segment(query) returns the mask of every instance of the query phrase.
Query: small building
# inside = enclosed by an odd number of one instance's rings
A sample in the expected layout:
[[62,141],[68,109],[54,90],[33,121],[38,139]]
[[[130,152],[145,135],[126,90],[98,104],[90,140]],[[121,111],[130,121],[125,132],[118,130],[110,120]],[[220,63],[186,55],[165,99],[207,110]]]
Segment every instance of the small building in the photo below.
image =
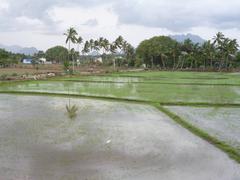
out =
[[38,61],[40,64],[46,64],[47,62],[46,58],[39,58]]
[[34,59],[28,58],[24,59],[21,61],[23,64],[32,64],[33,60]]
[[102,57],[95,57],[94,60],[94,62],[103,63]]

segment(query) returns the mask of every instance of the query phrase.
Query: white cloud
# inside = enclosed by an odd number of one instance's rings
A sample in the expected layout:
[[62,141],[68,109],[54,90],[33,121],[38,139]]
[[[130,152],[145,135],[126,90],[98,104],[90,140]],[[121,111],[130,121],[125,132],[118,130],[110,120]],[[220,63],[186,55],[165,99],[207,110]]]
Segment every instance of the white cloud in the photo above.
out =
[[115,5],[115,9],[119,16],[119,20],[123,23],[134,24],[138,24],[147,26],[168,28],[168,29],[176,31],[185,31],[197,26],[209,26],[223,28],[231,28],[234,26],[240,30],[240,18],[239,20],[240,12],[239,10],[240,6],[240,1],[236,0],[227,0],[229,1],[221,0],[173,0],[169,1],[163,0],[140,0],[142,1],[134,0],[130,1],[124,0]]
[[[228,37],[240,39],[239,35],[240,33],[240,1],[238,0],[179,0],[93,0],[43,0],[39,1],[29,0],[23,0],[19,1],[13,0],[0,0],[0,33],[1,43],[26,44],[27,41],[29,46],[33,45],[42,49],[46,49],[50,46],[64,42],[63,32],[71,26],[74,26],[85,39],[96,38],[103,36],[113,41],[118,35],[122,35],[135,46],[142,40],[157,35],[166,35],[178,33],[193,33],[198,34],[206,39],[211,38],[216,32],[221,31],[225,33]],[[21,37],[17,37],[20,33]]]
[[9,2],[8,4],[7,0],[0,0],[0,10],[5,10],[9,8]]

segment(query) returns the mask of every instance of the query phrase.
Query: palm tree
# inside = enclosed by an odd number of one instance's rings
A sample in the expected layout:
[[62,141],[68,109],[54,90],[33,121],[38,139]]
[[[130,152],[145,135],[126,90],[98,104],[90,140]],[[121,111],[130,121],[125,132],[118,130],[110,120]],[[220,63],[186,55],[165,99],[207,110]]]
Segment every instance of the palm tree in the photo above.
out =
[[[76,30],[74,29],[76,28],[70,27],[65,34],[64,32],[65,37],[66,35],[66,44],[68,44],[68,49],[70,54],[71,47],[71,43],[76,43],[76,39],[77,39],[76,37],[78,34]],[[74,71],[74,59],[72,63],[73,63],[73,73]]]
[[214,37],[213,39],[213,43],[214,45],[217,44],[219,45],[223,43],[222,42],[225,38],[223,33],[222,32],[218,32]]
[[230,39],[226,38],[225,38],[224,34],[222,32],[218,32],[214,37],[213,39],[213,43],[217,51],[218,58],[220,59],[218,63],[219,63],[219,66],[218,68],[220,71],[224,62],[224,59],[226,55],[226,45],[228,44],[228,40]]
[[230,63],[229,62],[229,57],[231,56],[235,56],[235,55],[237,51],[239,46],[236,39],[231,40],[229,39],[228,39],[225,46],[226,60],[226,67],[228,68]]
[[124,40],[122,36],[119,36],[115,41],[116,47],[120,49],[121,49],[121,47],[123,44]]
[[100,44],[98,40],[95,40],[93,44],[94,44],[93,49],[98,52],[100,49]]
[[104,50],[105,55],[106,53],[106,52],[110,51],[110,46],[109,48],[110,44],[109,41],[106,39],[104,39],[102,43],[102,46]]
[[174,45],[173,49],[172,47],[172,52],[171,52],[173,59],[173,65],[172,69],[174,70],[176,67],[177,62],[176,64],[176,58],[180,53],[180,47],[178,42],[177,41]]
[[193,58],[194,48],[194,44],[191,39],[186,39],[183,43],[181,48],[185,55],[184,54],[183,58],[187,58],[188,59],[183,59],[183,61],[187,60],[190,61],[190,68],[192,68],[193,64]]
[[208,41],[204,42],[202,46],[202,51],[204,56],[204,60],[205,68],[207,63],[210,59],[210,67],[212,70],[213,66],[213,60],[215,52],[215,50],[214,43],[213,45],[209,39]]
[[80,35],[76,40],[76,42],[78,46],[79,59],[80,61],[80,46],[83,42],[83,39]]
[[126,41],[123,41],[122,43],[121,50],[121,54],[122,52],[125,56],[126,55],[130,44]]
[[[111,43],[113,44],[110,44],[110,51],[112,54],[113,55],[116,53],[117,47],[115,43]],[[113,60],[114,66],[114,70],[116,66],[115,58]]]
[[104,46],[104,38],[102,37],[101,36],[98,40],[98,44],[99,50],[105,49],[103,48]]
[[90,51],[92,51],[94,48],[94,40],[92,39],[90,39],[89,43],[90,47]]
[[88,41],[87,40],[84,44],[84,46],[82,52],[84,54],[86,54],[90,52],[90,42]]

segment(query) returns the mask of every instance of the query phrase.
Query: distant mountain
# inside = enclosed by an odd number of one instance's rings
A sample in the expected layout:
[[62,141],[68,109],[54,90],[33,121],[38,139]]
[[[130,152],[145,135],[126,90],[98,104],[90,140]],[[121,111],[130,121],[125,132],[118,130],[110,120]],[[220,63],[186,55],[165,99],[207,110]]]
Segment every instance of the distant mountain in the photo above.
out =
[[87,54],[90,56],[97,56],[102,55],[100,53],[96,51],[93,51]]
[[27,55],[32,55],[38,52],[38,50],[34,47],[22,47],[17,45],[7,46],[0,44],[0,48],[13,53],[19,53]]
[[188,33],[189,34],[184,35],[186,34],[172,35],[170,36],[171,38],[176,40],[177,41],[181,43],[185,41],[183,40],[190,39],[195,43],[199,43],[202,44],[207,40],[205,40],[202,38],[200,36]]

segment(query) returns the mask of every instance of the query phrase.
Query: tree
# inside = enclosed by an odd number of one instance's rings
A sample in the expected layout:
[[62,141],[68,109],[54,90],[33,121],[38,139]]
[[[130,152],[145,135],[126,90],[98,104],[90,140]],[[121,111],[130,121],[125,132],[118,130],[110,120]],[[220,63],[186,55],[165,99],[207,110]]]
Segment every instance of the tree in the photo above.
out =
[[[77,37],[76,37],[78,34],[76,30],[72,27],[70,27],[65,34],[64,32],[65,37],[66,35],[66,44],[68,44],[68,49],[70,55],[71,46],[71,43],[76,43],[77,39]],[[73,60],[73,74],[74,72],[74,64],[75,64]],[[74,59],[73,57],[72,59]]]
[[79,59],[80,57],[80,46],[83,42],[83,38],[80,36],[76,38],[76,42],[78,47]]
[[124,42],[124,40],[122,36],[119,36],[114,42],[116,47],[120,49],[121,49]]
[[[239,46],[236,39],[232,39],[225,37],[223,33],[219,32],[214,37],[212,40],[207,41],[202,44],[194,43],[190,39],[186,39],[183,43],[179,43],[175,41],[168,37],[164,36],[154,37],[150,39],[142,41],[136,50],[136,58],[139,62],[143,61],[148,67],[160,66],[163,68],[183,69],[184,68],[196,69],[204,67],[204,69],[208,67],[212,68],[218,68],[218,70],[227,69],[230,67],[235,67],[239,64],[238,57],[239,59],[238,50]],[[126,49],[128,43],[124,42],[122,45],[122,49]]]
[[100,44],[98,40],[95,40],[93,44],[93,49],[98,52],[100,49]]
[[69,53],[68,51],[65,47],[61,46],[57,46],[53,47],[47,50],[45,54],[46,54],[46,59],[49,61],[55,62],[54,61],[58,63],[62,63],[66,61],[68,59],[69,61],[68,55],[69,57]]
[[214,61],[215,53],[216,53],[215,50],[214,43],[213,45],[209,39],[208,41],[204,42],[202,46],[202,50],[204,61],[205,68],[208,65],[210,65],[210,68],[213,69],[213,59]]
[[3,49],[0,49],[0,67],[5,67],[9,65],[8,58],[9,60],[10,54],[8,52]]
[[160,66],[162,66],[162,68],[166,68],[166,60],[171,56],[172,50],[174,47],[176,43],[176,41],[166,36],[157,36],[147,40],[143,41],[138,47],[136,51],[138,56],[144,59],[144,62],[150,66],[154,67],[153,66],[155,65]]
[[94,44],[94,40],[92,39],[90,39],[89,42],[90,51],[93,51],[95,45]]
[[110,44],[108,40],[106,39],[104,39],[102,43],[102,46],[104,50],[105,55],[107,52],[109,52],[110,48]]
[[[110,45],[110,51],[113,56],[116,52],[117,48],[117,47],[115,43],[111,44]],[[114,70],[116,66],[116,61],[114,57],[113,60]]]
[[227,67],[229,67],[229,57],[236,57],[236,54],[238,50],[239,44],[238,44],[236,39],[232,39],[234,40],[229,40],[227,45],[226,48],[227,55],[226,53],[227,56],[226,61],[227,59]]

